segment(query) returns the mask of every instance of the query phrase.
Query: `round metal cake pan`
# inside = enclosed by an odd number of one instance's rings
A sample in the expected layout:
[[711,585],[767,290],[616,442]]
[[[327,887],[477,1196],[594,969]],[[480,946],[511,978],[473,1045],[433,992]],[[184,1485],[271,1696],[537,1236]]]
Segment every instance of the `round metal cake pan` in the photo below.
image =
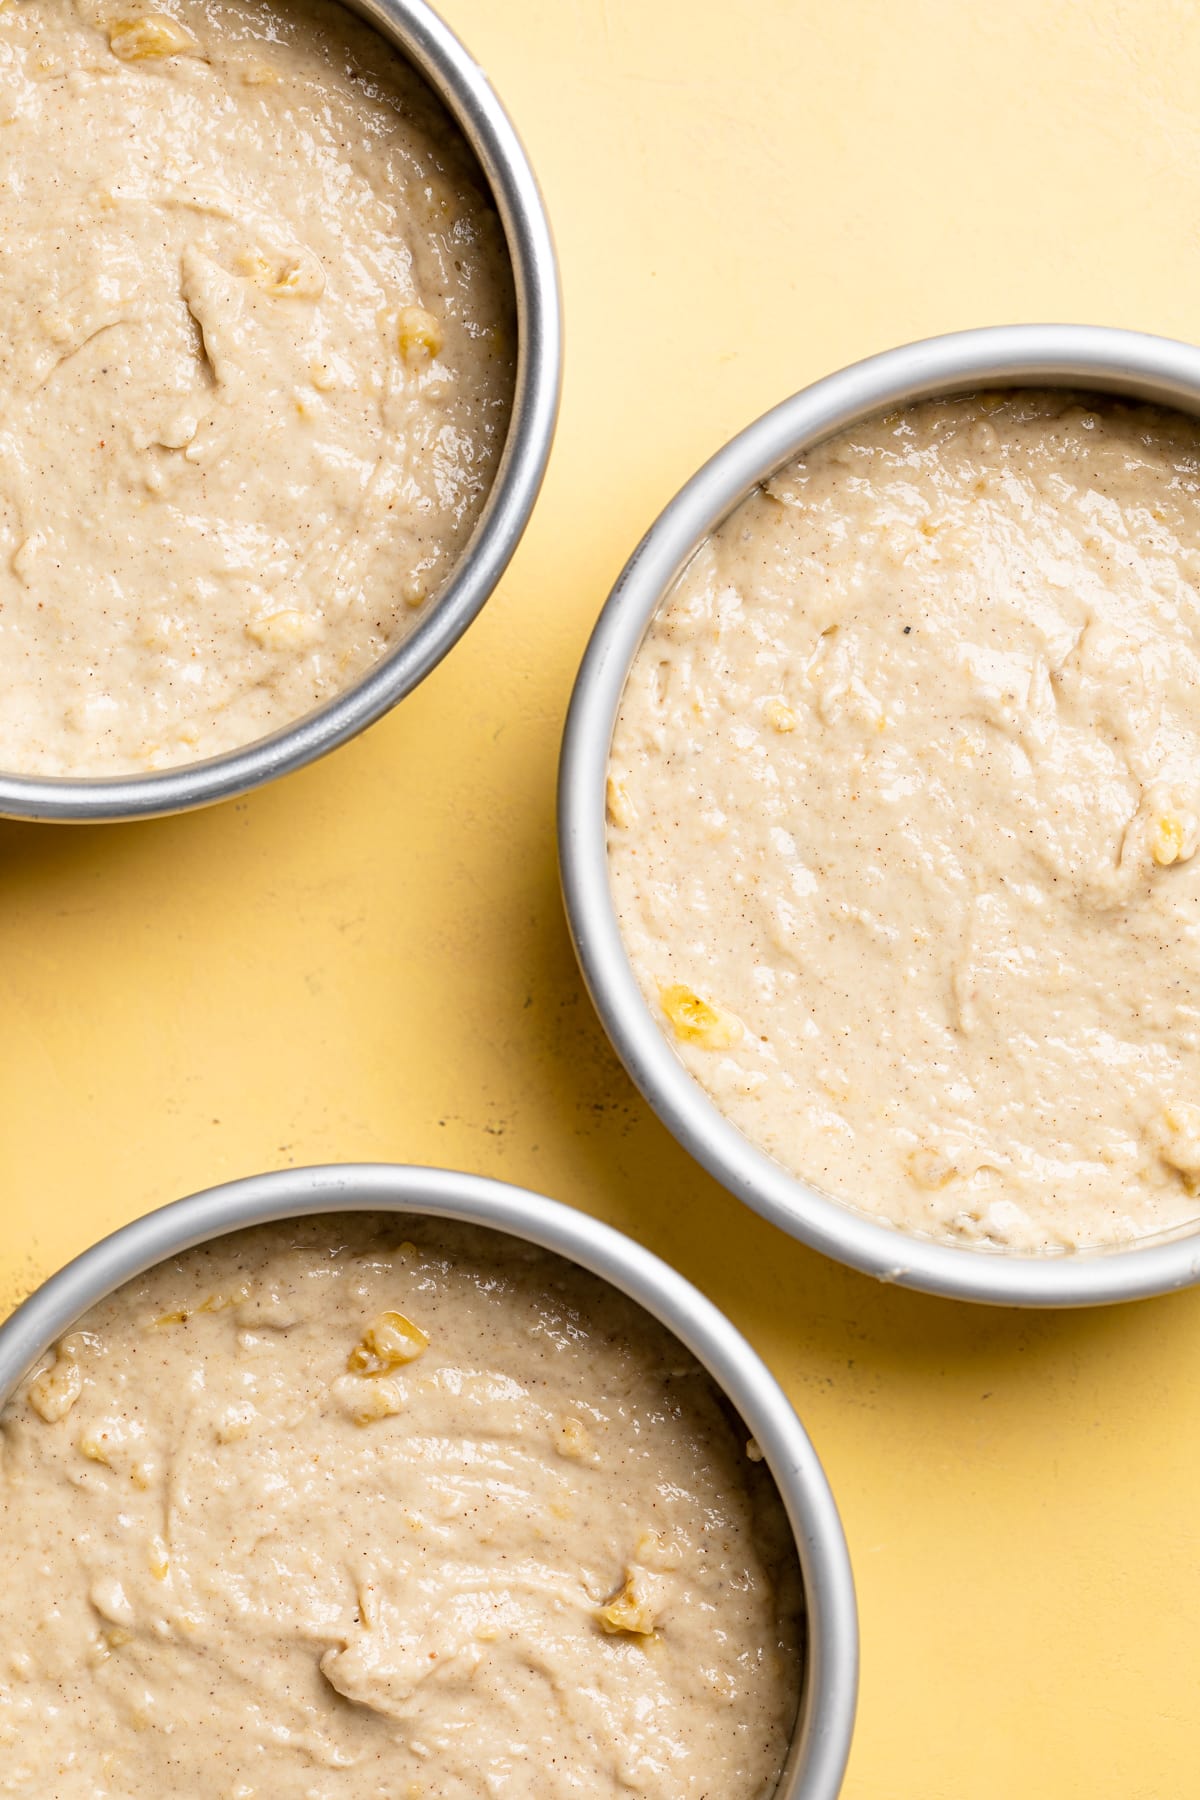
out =
[[144,1216],[96,1244],[47,1281],[0,1328],[0,1406],[43,1353],[101,1299],[156,1264],[233,1230],[319,1213],[370,1211],[441,1217],[491,1228],[541,1246],[592,1272],[638,1303],[689,1348],[728,1398],[762,1451],[779,1489],[794,1534],[805,1592],[806,1636],[804,1685],[795,1737],[775,1800],[837,1800],[850,1745],[857,1696],[857,1619],[852,1574],[838,1513],[822,1468],[793,1407],[763,1362],[726,1317],[678,1273],[630,1238],[574,1209],[522,1189],[477,1176],[420,1167],[372,1164],[314,1167],[260,1175],[203,1191]]
[[520,540],[541,487],[556,424],[561,378],[561,314],[556,260],[550,227],[537,182],[516,130],[485,75],[462,44],[424,0],[345,0],[415,67],[446,107],[474,153],[502,223],[511,261],[517,313],[518,349],[514,398],[505,448],[483,511],[456,567],[408,635],[352,685],[315,710],[257,741],[217,756],[151,773],[96,778],[27,776],[0,770],[0,816],[55,821],[96,822],[168,815],[237,796],[314,761],[372,724],[417,686],[452,648],[492,595]]
[[902,346],[824,378],[771,410],[721,449],[672,500],[630,558],[603,610],[584,657],[570,706],[561,755],[558,810],[561,876],[569,924],[585,982],[611,1040],[636,1085],[681,1144],[737,1197],[811,1247],[880,1279],[964,1300],[1019,1306],[1074,1306],[1129,1300],[1182,1288],[1200,1280],[1200,1219],[1195,1233],[1093,1251],[1037,1256],[943,1244],[902,1231],[826,1196],[757,1149],[725,1118],[680,1061],[646,1004],[622,943],[608,877],[605,790],[611,740],[628,673],[652,617],[699,546],[756,486],[815,444],[872,416],[930,397],[1000,387],[1035,386],[1106,392],[1200,414],[1200,350],[1181,342],[1122,330],[1068,325],[1024,325],[966,331]]

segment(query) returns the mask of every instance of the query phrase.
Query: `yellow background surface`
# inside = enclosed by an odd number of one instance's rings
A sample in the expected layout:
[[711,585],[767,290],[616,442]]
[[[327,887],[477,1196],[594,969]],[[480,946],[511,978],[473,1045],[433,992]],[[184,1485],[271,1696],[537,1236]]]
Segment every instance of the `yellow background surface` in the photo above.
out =
[[696,1170],[630,1089],[582,993],[561,918],[554,863],[553,786],[560,727],[575,667],[608,586],[646,523],[706,454],[783,394],[858,356],[935,330],[1013,320],[1070,318],[1200,337],[1200,20],[1186,0],[766,0],[740,7],[684,0],[444,0],[444,9],[513,110],[541,176],[560,247],[569,333],[564,409],[553,467],[533,525],[499,594],[453,656],[387,722],[327,761],[239,804],[155,825],[91,830],[0,825],[0,1309],[108,1228],[195,1187],[267,1167],[325,1159],[391,1158],[455,1165],[522,1182],[609,1218],[673,1261],[730,1312],[786,1383],[829,1470],[849,1535],[860,1595],[864,1678],[848,1800],[1166,1800],[1200,1793],[1200,1293],[1087,1315],[1023,1316],[890,1292],[818,1258],[761,1223]]

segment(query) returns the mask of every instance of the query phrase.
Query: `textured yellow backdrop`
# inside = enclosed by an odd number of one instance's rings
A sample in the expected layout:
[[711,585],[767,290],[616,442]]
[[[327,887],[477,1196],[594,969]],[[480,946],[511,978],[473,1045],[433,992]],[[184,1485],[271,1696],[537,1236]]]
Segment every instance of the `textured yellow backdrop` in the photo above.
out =
[[791,1244],[735,1204],[680,1153],[628,1085],[581,994],[556,895],[552,807],[556,748],[571,679],[601,600],[635,538],[701,457],[784,393],[859,355],[944,328],[1035,318],[1099,321],[1200,338],[1200,21],[1185,0],[760,0],[752,8],[668,0],[444,0],[444,8],[518,117],[558,229],[568,318],[568,363],[559,443],[540,510],[502,590],[456,653],[391,719],[329,761],[241,804],[153,826],[71,831],[0,824],[0,1309],[106,1229],[165,1200],[227,1176],[313,1159],[390,1158],[454,1164],[529,1184],[613,1220],[670,1258],[729,1310],[786,1382],[823,1456],[843,1511],[859,1582],[864,1654],[861,1712],[847,1800],[1167,1800],[1196,1794],[1200,1696],[1200,1293],[1089,1315],[1026,1317],[888,1292]]

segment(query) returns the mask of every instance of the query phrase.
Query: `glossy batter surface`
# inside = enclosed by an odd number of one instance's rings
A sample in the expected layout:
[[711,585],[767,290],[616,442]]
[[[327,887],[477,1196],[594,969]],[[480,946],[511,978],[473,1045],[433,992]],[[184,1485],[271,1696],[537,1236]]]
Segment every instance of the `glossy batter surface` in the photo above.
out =
[[558,1259],[494,1234],[417,1219],[349,1216],[240,1233],[161,1267],[96,1308],[27,1378],[0,1417],[0,1518],[6,1569],[0,1589],[0,1794],[59,1800],[486,1800],[640,1795],[652,1800],[767,1800],[787,1749],[799,1695],[799,1576],[777,1492],[703,1373],[670,1335],[611,1289]]
[[916,1232],[992,1248],[1053,1252],[1185,1227],[1200,1211],[1200,568],[1200,437],[1185,417],[1050,392],[937,401],[869,423],[814,450],[750,498],[700,550],[651,626],[630,678],[613,743],[609,799],[611,876],[623,934],[642,987],[686,1064],[748,1138],[829,1194]]
[[168,11],[109,0],[0,0],[0,768],[33,773],[120,773],[177,764],[240,745],[290,722],[347,685],[404,635],[467,541],[501,454],[511,399],[514,340],[510,275],[499,223],[480,191],[465,144],[414,72],[343,8],[316,0],[182,0]]

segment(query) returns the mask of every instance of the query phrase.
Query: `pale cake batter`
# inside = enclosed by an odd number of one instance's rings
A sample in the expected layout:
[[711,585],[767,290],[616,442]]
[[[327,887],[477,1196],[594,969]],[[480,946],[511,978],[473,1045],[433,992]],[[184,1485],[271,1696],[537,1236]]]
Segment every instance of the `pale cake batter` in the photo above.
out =
[[484,502],[507,432],[515,352],[510,271],[501,231],[461,137],[414,72],[344,8],[316,0],[182,0],[166,9],[111,0],[0,0],[0,770],[37,774],[143,772],[228,750],[287,724],[348,685],[407,633],[463,548]]
[[268,1227],[218,1241],[161,1266],[94,1309],[25,1379],[0,1417],[0,1794],[38,1800],[488,1800],[768,1800],[789,1745],[800,1689],[799,1573],[775,1486],[706,1376],[672,1336],[612,1289],[562,1261],[502,1236],[428,1220],[353,1215]]
[[746,1137],[826,1193],[914,1232],[984,1247],[1045,1252],[1121,1242],[1190,1225],[1200,1212],[1200,434],[1189,417],[1055,393],[1016,393],[935,401],[861,426],[815,449],[751,497],[702,547],[655,618],[630,677],[613,743],[609,796],[611,877],[624,938],[645,995],[687,1066]]

